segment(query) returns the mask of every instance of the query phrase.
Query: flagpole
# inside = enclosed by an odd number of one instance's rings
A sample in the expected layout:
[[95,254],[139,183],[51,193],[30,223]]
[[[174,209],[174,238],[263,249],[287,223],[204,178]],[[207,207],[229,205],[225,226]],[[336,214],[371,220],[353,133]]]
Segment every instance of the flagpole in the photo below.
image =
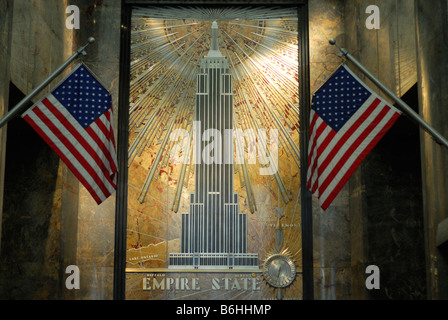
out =
[[85,56],[88,54],[84,51],[86,47],[95,42],[95,38],[90,37],[87,44],[79,49],[43,82],[30,93],[21,101],[9,112],[0,120],[0,128],[1,128],[18,114],[22,112],[26,108],[33,97],[34,97],[48,85],[52,81],[65,70],[72,61],[73,61],[81,54]]
[[422,118],[409,106],[402,100],[398,97],[387,87],[382,83],[373,75],[345,49],[338,46],[335,39],[330,39],[329,41],[331,45],[335,45],[339,48],[340,52],[340,57],[345,56],[352,62],[372,81],[380,88],[392,98],[401,108],[404,112],[414,120],[418,122],[426,131],[432,135],[437,143],[443,145],[448,148],[448,141],[438,132],[432,127]]

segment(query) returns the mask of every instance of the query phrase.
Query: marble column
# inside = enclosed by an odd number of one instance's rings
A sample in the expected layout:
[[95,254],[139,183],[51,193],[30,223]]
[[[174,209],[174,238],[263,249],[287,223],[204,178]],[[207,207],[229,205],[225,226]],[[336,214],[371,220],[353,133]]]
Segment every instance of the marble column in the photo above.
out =
[[[448,115],[448,0],[429,1],[415,0],[416,13],[418,60],[419,102],[420,113],[428,123],[441,133],[444,137],[448,137],[448,129],[447,125]],[[428,295],[428,299],[448,299],[448,255],[436,246],[436,232],[438,224],[448,217],[448,197],[446,196],[448,188],[448,150],[434,141],[428,134],[421,132],[423,189],[426,247],[426,260]]]
[[[313,198],[313,246],[314,268],[314,296],[316,300],[349,299],[351,295],[350,290],[351,273],[350,250],[350,221],[348,184],[340,193],[328,210],[324,212],[319,205],[318,199]],[[344,1],[326,0],[309,1],[310,59],[310,85],[312,94],[318,89],[338,67],[342,62],[335,47],[329,44],[329,38],[335,38],[341,46],[345,44],[344,26]]]
[[[9,98],[10,70],[11,42],[13,14],[13,1],[11,0],[1,1],[0,8],[0,70],[3,70],[0,74],[0,117],[2,117],[8,112]],[[0,131],[0,255],[1,253],[1,238],[3,205],[4,185],[5,162],[7,126],[4,126]]]
[[[114,194],[98,206],[86,189],[80,184],[79,189],[77,228],[77,252],[76,263],[80,270],[81,282],[81,289],[76,294],[76,299],[108,300],[113,298],[114,243],[115,232],[115,207],[116,195]],[[97,1],[83,0],[77,0],[70,3],[79,7],[81,16],[81,28],[75,32],[75,45],[80,46],[87,43],[89,37],[93,37],[97,40],[86,50],[88,54],[82,59],[86,66],[94,73],[105,88],[112,94],[114,113],[115,135],[117,135],[118,97],[121,11],[121,2],[114,0],[101,0]]]

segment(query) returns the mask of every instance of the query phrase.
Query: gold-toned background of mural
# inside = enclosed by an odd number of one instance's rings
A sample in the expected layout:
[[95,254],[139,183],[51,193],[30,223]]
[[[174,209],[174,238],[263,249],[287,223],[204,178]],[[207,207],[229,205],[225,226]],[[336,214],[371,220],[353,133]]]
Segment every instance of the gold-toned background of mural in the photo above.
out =
[[[196,79],[199,62],[209,50],[211,24],[215,19],[219,25],[219,41],[221,53],[229,60],[233,81],[235,118],[234,123],[235,129],[279,129],[279,179],[259,174],[260,164],[235,165],[234,191],[238,193],[241,213],[246,213],[248,218],[248,252],[259,253],[260,266],[270,253],[282,251],[286,247],[293,253],[298,272],[295,282],[283,292],[284,299],[301,299],[300,159],[299,154],[298,40],[296,8],[161,8],[134,8],[132,21],[129,142],[127,262],[127,299],[276,299],[279,293],[265,283],[260,272],[186,273],[168,270],[167,255],[180,251],[181,213],[188,212],[190,193],[194,191],[194,165],[173,164],[170,160],[171,149],[179,142],[170,141],[170,134],[177,129],[191,130],[195,103]],[[164,279],[190,279],[188,290],[181,290],[174,285],[156,290],[143,290],[143,281],[156,278],[157,285]],[[245,289],[244,283],[253,280],[234,281],[238,279],[255,279],[258,285],[256,290]],[[192,278],[200,279],[201,290],[191,290]],[[210,288],[210,279],[218,279],[221,285]],[[179,205],[178,211],[173,206],[177,198]],[[250,206],[251,197],[256,207]]]

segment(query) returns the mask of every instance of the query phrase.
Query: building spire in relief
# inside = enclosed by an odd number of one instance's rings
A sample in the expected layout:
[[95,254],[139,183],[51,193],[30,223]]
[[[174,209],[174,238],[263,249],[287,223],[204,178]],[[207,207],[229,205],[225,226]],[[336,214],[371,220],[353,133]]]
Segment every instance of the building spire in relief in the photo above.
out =
[[219,33],[218,23],[215,20],[212,24],[211,29],[212,30],[211,35],[210,50],[207,56],[208,57],[222,57],[222,55],[219,49],[218,33]]

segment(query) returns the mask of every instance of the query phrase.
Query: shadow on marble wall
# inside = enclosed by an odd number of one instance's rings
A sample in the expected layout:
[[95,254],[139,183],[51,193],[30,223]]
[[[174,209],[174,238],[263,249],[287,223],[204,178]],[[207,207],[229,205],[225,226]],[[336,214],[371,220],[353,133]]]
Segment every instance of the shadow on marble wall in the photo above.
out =
[[[8,125],[8,142],[6,150],[6,167],[2,230],[2,243],[0,262],[0,299],[58,299],[59,293],[59,250],[60,228],[60,209],[61,185],[59,180],[59,158],[52,150],[28,124],[20,118],[15,118]],[[19,102],[24,96],[17,87],[11,84],[10,97],[10,108]]]
[[[61,225],[63,221],[61,213],[63,171],[59,159],[54,153],[21,118],[17,117],[8,124],[7,161],[5,168],[6,181],[2,239],[2,271],[0,275],[3,281],[2,293],[18,299],[56,299],[60,297],[60,283]],[[12,15],[10,59],[11,79],[10,108],[14,107],[16,103],[44,80],[71,55],[71,42],[70,33],[65,27],[65,7],[68,1],[40,1],[14,0]],[[64,76],[62,74],[34,98],[37,100],[50,90]]]
[[[372,290],[367,292],[367,298],[381,300],[425,300],[426,296],[424,232],[421,165],[418,126],[403,115],[378,144],[375,149],[365,160],[363,167],[363,180],[365,209],[363,213],[365,253],[364,251],[365,265],[375,265],[379,267],[381,272],[381,290]],[[418,101],[417,84],[402,98],[407,104],[418,109]]]

